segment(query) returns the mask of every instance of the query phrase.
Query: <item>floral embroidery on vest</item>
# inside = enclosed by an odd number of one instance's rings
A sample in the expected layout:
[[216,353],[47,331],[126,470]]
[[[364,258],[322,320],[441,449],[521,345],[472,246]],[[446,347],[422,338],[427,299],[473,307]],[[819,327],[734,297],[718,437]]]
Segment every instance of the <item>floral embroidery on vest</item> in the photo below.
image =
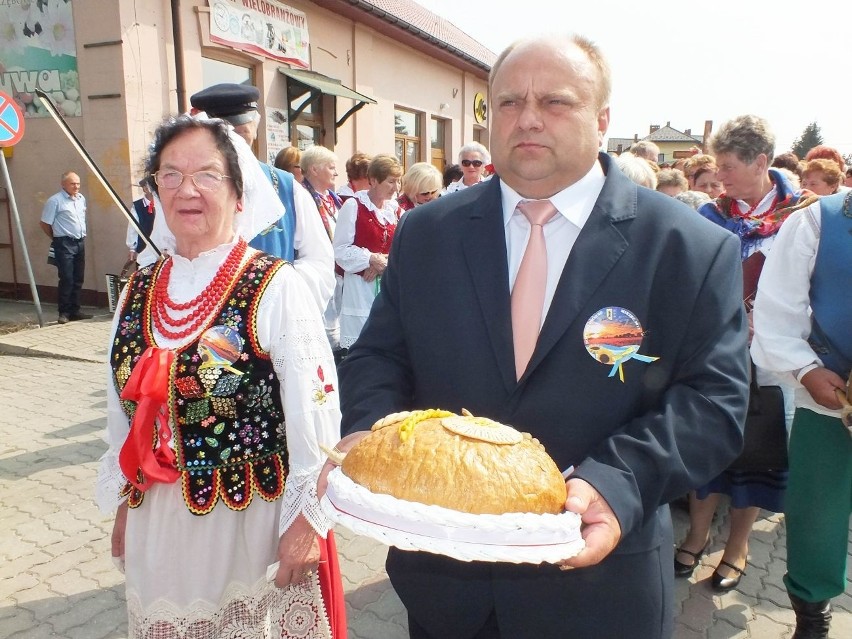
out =
[[[281,404],[279,384],[269,354],[260,348],[257,336],[256,315],[259,302],[270,280],[286,262],[262,253],[254,256],[239,271],[237,284],[197,339],[175,351],[175,363],[170,373],[169,423],[173,429],[175,450],[184,499],[190,511],[198,515],[209,513],[220,498],[232,511],[248,508],[255,492],[264,500],[273,501],[282,496],[287,472],[284,414]],[[150,293],[162,262],[136,272],[128,284],[128,294],[122,309],[110,358],[117,390],[120,394],[140,356],[148,346],[156,346],[152,328]],[[124,491],[132,508],[141,505],[143,495],[128,484]],[[134,402],[121,401],[129,418],[135,409]]]

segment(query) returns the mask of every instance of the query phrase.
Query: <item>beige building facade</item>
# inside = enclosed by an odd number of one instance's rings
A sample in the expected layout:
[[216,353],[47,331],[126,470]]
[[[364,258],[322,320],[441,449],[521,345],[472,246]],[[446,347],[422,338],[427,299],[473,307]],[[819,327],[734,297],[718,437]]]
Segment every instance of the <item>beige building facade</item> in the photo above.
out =
[[[84,303],[105,303],[105,274],[119,272],[126,258],[126,221],[108,193],[33,95],[34,88],[48,88],[64,112],[66,121],[126,205],[142,195],[137,186],[153,130],[165,117],[188,110],[190,95],[217,82],[249,82],[261,89],[258,158],[269,161],[284,146],[322,144],[336,152],[341,185],[345,182],[344,161],[355,152],[397,154],[406,166],[422,160],[440,167],[454,162],[460,146],[473,140],[488,144],[487,76],[494,54],[446,21],[407,0],[287,0],[73,0],[73,43],[64,43],[76,56],[76,73],[40,71],[0,64],[0,91],[12,95],[26,113],[24,139],[4,153],[40,298],[55,299],[56,269],[45,262],[49,243],[37,224],[44,201],[60,189],[60,174],[72,169],[82,177],[82,191],[88,200],[88,225]],[[23,253],[10,216],[10,192],[0,188],[0,296],[30,298]],[[33,30],[33,15],[24,16],[24,28]],[[11,46],[0,38],[0,59],[8,60],[2,47]],[[47,25],[54,16],[35,14]]]

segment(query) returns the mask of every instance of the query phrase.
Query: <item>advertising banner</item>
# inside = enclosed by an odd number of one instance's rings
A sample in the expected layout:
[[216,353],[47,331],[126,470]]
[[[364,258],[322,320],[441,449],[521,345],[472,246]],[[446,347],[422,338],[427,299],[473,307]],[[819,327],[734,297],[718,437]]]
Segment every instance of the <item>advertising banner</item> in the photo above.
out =
[[0,0],[0,90],[12,96],[26,117],[50,117],[40,100],[35,97],[34,90],[40,89],[49,95],[66,117],[81,116],[81,105],[71,0]]
[[267,106],[266,111],[265,123],[267,134],[267,160],[270,164],[274,163],[275,158],[282,149],[290,145],[287,109]]

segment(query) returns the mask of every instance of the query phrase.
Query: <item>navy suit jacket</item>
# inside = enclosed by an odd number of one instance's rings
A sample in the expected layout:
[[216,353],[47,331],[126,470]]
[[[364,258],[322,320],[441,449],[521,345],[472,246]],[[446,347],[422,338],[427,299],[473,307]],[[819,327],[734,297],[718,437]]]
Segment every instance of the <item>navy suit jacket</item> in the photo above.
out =
[[[498,178],[411,210],[399,223],[380,292],[361,335],[340,369],[343,433],[367,429],[383,415],[402,410],[438,408],[459,412],[464,408],[531,433],[540,440],[562,470],[575,465],[574,475],[591,483],[610,504],[622,527],[622,540],[613,555],[650,552],[671,541],[671,524],[666,503],[717,475],[740,451],[748,391],[747,324],[742,302],[742,280],[738,239],[672,198],[634,185],[601,153],[606,178],[603,189],[567,260],[528,369],[519,381],[515,380],[506,243]],[[494,581],[497,568],[512,576],[537,567],[498,565],[486,576],[473,577],[474,564],[456,566],[427,553],[410,553],[395,564],[392,548],[388,571],[410,612],[430,624],[435,575],[446,576],[433,614],[449,615],[455,627],[496,607],[499,619],[513,612],[501,609]],[[624,307],[637,317],[646,333],[638,352],[660,359],[650,363],[633,360],[623,363],[624,382],[586,351],[582,333],[590,316],[607,307]],[[559,585],[578,581],[583,569],[553,575]],[[671,562],[667,576],[652,581],[651,587],[671,591]],[[583,588],[612,589],[613,574]],[[465,609],[453,617],[452,604],[461,600]],[[624,579],[645,579],[643,575],[620,575]],[[523,588],[536,590],[534,579]]]

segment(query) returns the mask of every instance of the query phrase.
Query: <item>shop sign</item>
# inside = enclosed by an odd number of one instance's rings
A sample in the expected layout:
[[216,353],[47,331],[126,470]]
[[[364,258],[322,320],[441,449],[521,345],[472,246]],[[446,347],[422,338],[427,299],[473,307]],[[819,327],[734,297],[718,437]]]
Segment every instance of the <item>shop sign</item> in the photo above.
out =
[[306,14],[298,10],[273,0],[208,0],[211,12],[210,33],[211,41],[236,49],[258,55],[299,68],[310,69],[309,40]]

